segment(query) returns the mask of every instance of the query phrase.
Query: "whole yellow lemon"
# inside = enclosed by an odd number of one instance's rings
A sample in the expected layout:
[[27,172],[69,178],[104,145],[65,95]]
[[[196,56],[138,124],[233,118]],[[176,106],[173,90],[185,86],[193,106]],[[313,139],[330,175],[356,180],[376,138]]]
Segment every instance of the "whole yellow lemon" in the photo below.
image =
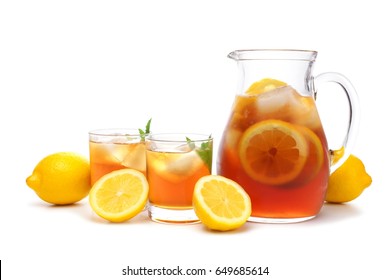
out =
[[38,163],[33,171],[32,175],[27,178],[26,182],[29,187],[34,190],[41,199],[52,204],[63,205],[75,203],[87,196],[91,188],[90,179],[90,168],[89,161],[84,157],[78,154],[70,152],[58,152],[50,155],[44,158]]
[[348,159],[336,170],[331,174],[329,178],[328,187],[325,200],[331,203],[343,203],[351,201],[359,197],[366,188],[371,185],[372,179],[370,175],[366,172],[365,167],[362,161],[357,157],[351,154]]

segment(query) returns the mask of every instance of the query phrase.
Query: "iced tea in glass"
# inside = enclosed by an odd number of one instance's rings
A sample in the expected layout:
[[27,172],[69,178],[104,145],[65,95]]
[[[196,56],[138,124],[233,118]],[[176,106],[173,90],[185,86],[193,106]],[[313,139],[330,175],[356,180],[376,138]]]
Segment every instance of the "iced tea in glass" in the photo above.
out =
[[151,134],[146,140],[147,177],[149,184],[149,215],[153,221],[172,223],[193,223],[199,221],[193,210],[192,203],[193,192],[195,184],[200,177],[211,174],[212,156],[212,147],[213,141],[211,136],[187,133],[189,134]]
[[93,184],[102,176],[112,171],[127,168],[132,168],[137,170],[146,175],[146,160],[144,136],[140,135],[138,129],[102,129],[89,132],[89,146],[90,156],[91,178],[91,184]]

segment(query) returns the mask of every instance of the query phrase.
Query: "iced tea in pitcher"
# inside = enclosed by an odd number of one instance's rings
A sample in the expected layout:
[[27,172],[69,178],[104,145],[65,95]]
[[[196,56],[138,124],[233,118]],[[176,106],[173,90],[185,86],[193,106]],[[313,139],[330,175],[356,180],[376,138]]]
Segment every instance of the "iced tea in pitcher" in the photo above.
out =
[[235,180],[243,186],[250,196],[252,201],[252,217],[284,219],[315,216],[323,205],[329,171],[329,164],[327,143],[314,101],[311,96],[303,96],[291,86],[281,81],[270,78],[266,78],[255,83],[243,94],[236,96],[229,121],[224,133],[223,141],[220,148],[219,163],[219,173]]
[[[257,222],[283,223],[304,221],[316,217],[323,205],[330,173],[343,163],[350,154],[353,141],[356,137],[356,128],[358,123],[359,111],[357,95],[351,83],[341,73],[325,72],[313,77],[312,70],[318,52],[306,50],[260,49],[232,51],[228,57],[238,62],[239,76],[236,96],[220,144],[217,162],[217,172],[239,183],[248,193],[252,202],[252,214],[249,220]],[[318,88],[325,83],[336,83],[348,99],[349,118],[345,137],[342,146],[335,149],[343,152],[338,160],[330,160],[330,152],[315,102],[315,97],[318,93]]]

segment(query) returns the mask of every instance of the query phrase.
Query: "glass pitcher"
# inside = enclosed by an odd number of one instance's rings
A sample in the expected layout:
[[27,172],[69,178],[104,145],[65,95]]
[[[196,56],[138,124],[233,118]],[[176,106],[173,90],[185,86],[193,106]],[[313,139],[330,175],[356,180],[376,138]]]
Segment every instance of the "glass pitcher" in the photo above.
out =
[[[330,173],[343,163],[349,156],[353,140],[356,136],[359,112],[357,95],[351,83],[341,74],[328,72],[313,77],[312,70],[317,55],[317,51],[297,50],[236,50],[227,56],[237,61],[239,70],[238,88],[228,121],[221,140],[217,162],[217,173],[239,183],[248,192],[252,202],[252,215],[248,221],[278,223],[300,222],[313,218],[320,212],[323,205]],[[337,158],[333,156],[333,151],[328,149],[327,141],[315,102],[316,88],[326,82],[332,82],[341,86],[349,99],[349,123],[343,145],[337,152]]]

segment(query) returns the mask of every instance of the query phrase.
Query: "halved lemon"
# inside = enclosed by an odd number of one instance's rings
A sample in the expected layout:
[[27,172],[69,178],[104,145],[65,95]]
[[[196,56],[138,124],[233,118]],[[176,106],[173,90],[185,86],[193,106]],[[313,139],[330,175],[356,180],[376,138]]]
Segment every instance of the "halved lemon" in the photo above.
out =
[[214,230],[225,231],[236,229],[243,225],[247,220],[251,213],[251,201],[249,196],[241,186],[234,181],[219,175],[209,175],[200,178],[196,183],[193,195],[193,204],[195,212],[201,222],[209,228]]
[[251,95],[255,95],[270,91],[280,87],[286,86],[288,85],[284,82],[275,79],[267,78],[262,79],[262,80],[255,82],[247,89],[246,94]]
[[243,167],[246,173],[253,179],[265,184],[277,185],[284,184],[291,181],[299,175],[305,164],[309,151],[308,145],[304,135],[292,124],[278,120],[266,120],[255,124],[250,127],[244,132],[239,145],[239,156]]
[[94,184],[89,194],[89,203],[96,214],[105,219],[112,222],[122,222],[131,219],[143,210],[146,204],[148,197],[149,185],[143,173],[133,169],[123,169],[114,171],[103,176]]
[[359,158],[354,155],[350,155],[346,161],[337,169],[330,175],[325,200],[331,203],[344,203],[349,202],[355,199],[361,195],[366,188],[372,184],[372,178],[366,171],[364,163]]

